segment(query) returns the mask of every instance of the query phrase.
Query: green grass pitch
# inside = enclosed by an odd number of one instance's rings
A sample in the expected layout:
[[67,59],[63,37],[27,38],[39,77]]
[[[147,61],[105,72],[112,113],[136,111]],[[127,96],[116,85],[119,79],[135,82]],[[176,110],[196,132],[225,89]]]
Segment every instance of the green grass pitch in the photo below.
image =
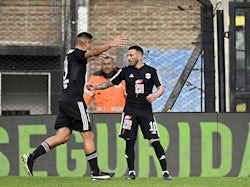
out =
[[127,180],[123,177],[115,177],[111,179],[107,180],[98,180],[92,181],[90,177],[51,177],[53,176],[47,177],[31,177],[8,176],[4,177],[0,177],[0,187],[27,187],[31,186],[40,187],[85,187],[83,186],[90,187],[164,187],[168,186],[171,187],[250,187],[250,177],[246,178],[230,177],[196,177],[176,177],[172,179],[174,180],[168,181],[164,181],[162,178],[156,177],[141,178],[139,177],[134,180]]

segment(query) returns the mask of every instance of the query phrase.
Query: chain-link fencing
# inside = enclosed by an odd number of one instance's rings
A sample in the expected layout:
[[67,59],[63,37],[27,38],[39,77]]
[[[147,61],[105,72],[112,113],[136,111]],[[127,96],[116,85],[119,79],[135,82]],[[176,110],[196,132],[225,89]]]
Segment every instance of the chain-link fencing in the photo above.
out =
[[[97,36],[96,42],[100,43],[117,35],[126,36],[129,40],[129,45],[139,45],[143,47],[145,53],[144,62],[156,68],[159,72],[165,88],[165,94],[152,105],[155,112],[169,111],[178,112],[199,112],[204,111],[202,69],[201,57],[193,62],[194,68],[185,71],[185,67],[190,59],[194,49],[199,43],[198,39],[200,32],[200,4],[196,1],[182,1],[184,0],[172,1],[168,0],[150,1],[141,0],[133,1],[116,1],[116,2],[95,0],[90,2],[90,14],[89,18],[90,32]],[[118,66],[122,67],[128,64],[126,57],[127,48],[123,48],[107,52],[115,57]],[[184,70],[187,76],[182,86],[176,86],[179,80],[184,80],[182,74]],[[98,69],[97,63],[89,64],[90,75],[94,69]],[[167,108],[164,106],[170,101],[173,104]],[[176,99],[172,100],[174,94]]]
[[[203,69],[201,57],[193,58],[194,50],[199,45],[200,23],[200,3],[195,0],[188,1],[184,0],[158,0],[154,1],[146,0],[119,0],[115,1],[107,0],[79,0],[75,1],[65,0],[42,0],[32,1],[10,0],[1,0],[0,5],[0,70],[1,100],[0,107],[2,115],[57,114],[57,100],[61,90],[61,83],[63,70],[62,64],[65,53],[71,47],[74,36],[79,32],[88,31],[95,37],[94,45],[102,44],[120,35],[127,37],[129,41],[128,46],[108,51],[107,54],[113,57],[118,67],[127,66],[126,52],[129,45],[140,45],[145,51],[144,62],[156,68],[159,72],[165,88],[165,94],[152,105],[155,112],[169,111],[176,112],[204,112],[203,79]],[[87,80],[93,72],[100,70],[100,62],[89,62]],[[78,25],[77,30],[72,29],[74,25]],[[93,103],[89,112],[93,112]],[[71,6],[74,1],[76,6]]]

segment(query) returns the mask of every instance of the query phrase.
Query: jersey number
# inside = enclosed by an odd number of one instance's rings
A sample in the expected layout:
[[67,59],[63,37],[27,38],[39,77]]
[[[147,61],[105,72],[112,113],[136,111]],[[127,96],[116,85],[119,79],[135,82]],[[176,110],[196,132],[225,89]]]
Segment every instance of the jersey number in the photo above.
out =
[[150,125],[150,129],[149,129],[152,135],[153,134],[157,134],[157,130],[158,131],[156,122],[152,122],[152,121],[148,124]]
[[68,71],[68,61],[67,56],[64,61],[64,68],[63,83],[63,89],[66,89],[68,87],[69,79],[67,79]]

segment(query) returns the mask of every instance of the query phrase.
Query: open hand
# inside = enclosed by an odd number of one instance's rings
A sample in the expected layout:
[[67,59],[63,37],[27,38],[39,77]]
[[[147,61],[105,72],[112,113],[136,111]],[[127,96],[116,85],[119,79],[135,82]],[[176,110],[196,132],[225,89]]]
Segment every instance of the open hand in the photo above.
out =
[[127,45],[128,41],[128,39],[123,37],[119,37],[110,42],[110,45],[113,47],[119,46],[123,46]]
[[155,101],[158,97],[156,94],[149,94],[146,98],[148,101],[149,102],[151,103]]

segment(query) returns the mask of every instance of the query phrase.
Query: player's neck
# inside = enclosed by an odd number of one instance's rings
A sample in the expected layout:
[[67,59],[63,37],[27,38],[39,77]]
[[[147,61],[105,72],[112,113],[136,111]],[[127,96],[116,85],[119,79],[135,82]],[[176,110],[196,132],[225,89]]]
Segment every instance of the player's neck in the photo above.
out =
[[76,45],[75,48],[85,51],[87,50],[87,48],[81,45]]
[[139,69],[145,65],[142,61],[141,61],[137,63],[135,67],[137,69]]

